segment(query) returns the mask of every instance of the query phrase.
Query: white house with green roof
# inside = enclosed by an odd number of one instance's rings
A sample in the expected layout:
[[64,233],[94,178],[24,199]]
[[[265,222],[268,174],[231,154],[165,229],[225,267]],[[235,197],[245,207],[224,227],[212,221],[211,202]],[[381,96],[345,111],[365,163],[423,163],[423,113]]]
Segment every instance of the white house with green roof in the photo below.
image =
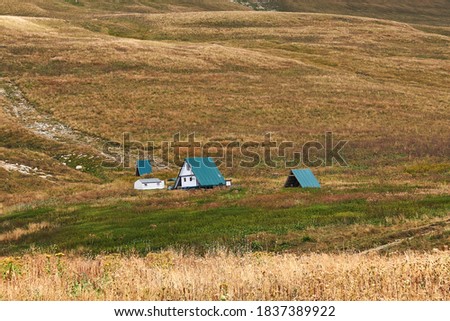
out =
[[186,158],[175,181],[173,188],[178,189],[205,188],[212,188],[218,186],[230,186],[232,181],[226,181],[225,179],[217,167],[213,159],[209,157],[205,158],[201,157],[194,157],[190,158]]

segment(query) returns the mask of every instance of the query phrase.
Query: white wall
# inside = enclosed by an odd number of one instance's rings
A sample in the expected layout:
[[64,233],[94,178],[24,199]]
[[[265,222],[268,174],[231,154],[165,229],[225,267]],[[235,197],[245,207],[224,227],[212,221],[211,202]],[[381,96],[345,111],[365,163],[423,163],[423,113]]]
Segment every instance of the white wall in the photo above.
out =
[[160,189],[164,189],[165,187],[165,183],[166,182],[162,181],[159,183],[146,183],[146,185],[139,181],[139,180],[135,182],[134,187],[135,189],[140,190],[149,190]]
[[188,163],[185,162],[182,167],[179,176],[180,174],[181,186],[182,188],[197,187],[198,183],[196,178],[193,172]]
[[197,180],[195,176],[191,175],[192,176],[182,177],[181,178],[181,183],[182,187],[195,187],[199,184],[197,184]]
[[194,175],[194,174],[191,168],[190,169],[190,165],[186,162],[185,161],[182,167],[179,175],[181,176]]

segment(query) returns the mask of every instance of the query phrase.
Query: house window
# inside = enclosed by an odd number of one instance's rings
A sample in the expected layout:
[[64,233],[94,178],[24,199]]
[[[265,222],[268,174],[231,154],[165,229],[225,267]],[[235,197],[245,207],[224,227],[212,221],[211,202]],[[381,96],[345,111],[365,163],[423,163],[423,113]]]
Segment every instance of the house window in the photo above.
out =
[[186,182],[186,178],[183,178],[184,182]]
[[190,177],[190,181],[192,182],[193,181],[193,177]]

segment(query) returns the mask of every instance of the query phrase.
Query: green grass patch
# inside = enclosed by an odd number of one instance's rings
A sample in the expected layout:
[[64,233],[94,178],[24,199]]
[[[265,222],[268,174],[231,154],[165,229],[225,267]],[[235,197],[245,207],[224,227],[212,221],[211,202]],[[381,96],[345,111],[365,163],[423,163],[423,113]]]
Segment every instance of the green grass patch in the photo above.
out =
[[[423,198],[419,200],[404,200],[369,202],[363,199],[347,201],[331,204],[320,204],[272,210],[223,205],[219,208],[200,210],[190,207],[182,209],[152,209],[148,207],[143,211],[137,211],[135,203],[122,201],[115,204],[102,206],[80,205],[70,209],[45,207],[24,210],[0,218],[0,234],[20,228],[26,228],[29,224],[45,221],[51,224],[51,228],[24,235],[17,240],[0,242],[0,255],[12,254],[27,251],[31,246],[46,250],[64,251],[73,250],[84,253],[121,252],[136,251],[141,254],[170,247],[175,248],[188,248],[200,251],[205,251],[217,246],[225,246],[234,250],[247,249],[258,247],[257,241],[249,242],[247,237],[260,233],[267,233],[281,238],[288,233],[306,229],[312,227],[322,227],[332,225],[338,227],[360,223],[378,225],[387,225],[394,219],[417,219],[423,217],[444,216],[450,208],[450,196],[445,196]],[[284,250],[292,248],[294,243],[284,244],[273,242],[269,250]],[[313,241],[304,237],[299,242],[307,243]],[[197,201],[204,204],[210,200]]]

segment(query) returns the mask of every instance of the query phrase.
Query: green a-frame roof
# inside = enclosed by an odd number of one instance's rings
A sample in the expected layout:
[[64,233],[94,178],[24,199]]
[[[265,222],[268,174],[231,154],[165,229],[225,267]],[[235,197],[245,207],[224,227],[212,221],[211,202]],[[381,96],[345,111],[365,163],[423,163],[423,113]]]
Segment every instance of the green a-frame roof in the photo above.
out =
[[189,164],[201,187],[209,187],[225,185],[226,184],[225,179],[217,167],[213,159],[209,157],[194,157],[190,158],[186,158],[185,161]]
[[136,176],[141,176],[152,173],[152,167],[149,160],[137,160],[136,167]]
[[290,173],[287,180],[286,179],[285,187],[292,187],[313,188],[320,188],[321,186],[311,170],[312,169],[293,169]]

